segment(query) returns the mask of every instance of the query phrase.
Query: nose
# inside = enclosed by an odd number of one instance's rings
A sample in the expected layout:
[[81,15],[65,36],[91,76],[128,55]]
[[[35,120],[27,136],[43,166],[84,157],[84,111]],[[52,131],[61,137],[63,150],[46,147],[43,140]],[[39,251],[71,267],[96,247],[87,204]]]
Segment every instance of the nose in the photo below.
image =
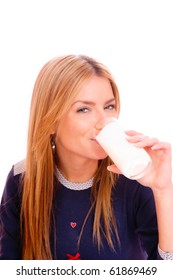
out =
[[108,124],[108,123],[112,122],[114,118],[112,117],[104,117],[102,118],[97,121],[96,121],[95,125],[95,129],[98,130],[104,129],[102,128]]

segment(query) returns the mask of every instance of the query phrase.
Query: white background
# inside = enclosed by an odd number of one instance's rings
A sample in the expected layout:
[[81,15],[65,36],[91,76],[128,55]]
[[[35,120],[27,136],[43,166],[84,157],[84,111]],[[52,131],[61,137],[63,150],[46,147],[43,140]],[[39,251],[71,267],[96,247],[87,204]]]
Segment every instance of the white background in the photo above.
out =
[[0,7],[0,138],[0,196],[3,189],[7,175],[12,165],[25,157],[29,107],[33,86],[37,75],[43,65],[51,58],[64,54],[86,54],[100,60],[109,67],[114,76],[120,91],[122,105],[120,118],[126,129],[135,129],[151,136],[155,136],[166,141],[173,142],[173,116],[172,103],[173,81],[172,75],[173,71],[173,14],[172,1],[166,0],[58,0],[0,0]]

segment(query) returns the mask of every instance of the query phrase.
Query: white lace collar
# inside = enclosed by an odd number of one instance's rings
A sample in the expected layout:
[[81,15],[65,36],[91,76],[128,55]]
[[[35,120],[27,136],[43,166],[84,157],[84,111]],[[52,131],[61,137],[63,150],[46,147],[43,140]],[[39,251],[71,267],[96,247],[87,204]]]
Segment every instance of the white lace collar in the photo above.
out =
[[92,178],[87,181],[80,183],[71,182],[66,179],[61,173],[59,170],[60,169],[57,169],[57,173],[58,179],[61,184],[67,188],[71,190],[75,190],[79,191],[81,190],[85,190],[92,187],[94,178]]

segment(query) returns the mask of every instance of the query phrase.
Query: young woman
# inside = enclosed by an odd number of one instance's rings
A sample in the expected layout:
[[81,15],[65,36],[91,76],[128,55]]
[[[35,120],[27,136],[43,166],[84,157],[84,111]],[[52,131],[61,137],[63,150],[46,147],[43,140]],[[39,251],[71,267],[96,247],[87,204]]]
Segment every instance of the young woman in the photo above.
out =
[[152,160],[150,172],[138,181],[127,179],[113,163],[95,139],[101,128],[100,121],[110,117],[118,117],[120,106],[119,93],[113,77],[106,67],[90,57],[70,55],[52,59],[42,68],[35,83],[31,105],[26,159],[14,165],[9,173],[2,198],[0,213],[0,259],[131,259],[173,259],[173,185],[171,179],[171,146],[154,138],[147,137],[134,131],[128,131],[128,141],[147,151]]

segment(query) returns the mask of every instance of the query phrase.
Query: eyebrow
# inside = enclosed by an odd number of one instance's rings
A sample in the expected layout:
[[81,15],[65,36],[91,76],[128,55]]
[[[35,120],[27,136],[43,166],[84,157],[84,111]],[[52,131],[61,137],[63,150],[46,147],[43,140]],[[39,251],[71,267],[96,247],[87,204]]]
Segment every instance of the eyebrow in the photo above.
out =
[[[92,101],[82,100],[78,100],[74,102],[74,104],[73,102],[71,106],[75,105],[77,103],[81,103],[89,105],[96,105],[96,103]],[[105,105],[114,101],[115,103],[115,98],[113,98],[109,100],[104,103]]]

